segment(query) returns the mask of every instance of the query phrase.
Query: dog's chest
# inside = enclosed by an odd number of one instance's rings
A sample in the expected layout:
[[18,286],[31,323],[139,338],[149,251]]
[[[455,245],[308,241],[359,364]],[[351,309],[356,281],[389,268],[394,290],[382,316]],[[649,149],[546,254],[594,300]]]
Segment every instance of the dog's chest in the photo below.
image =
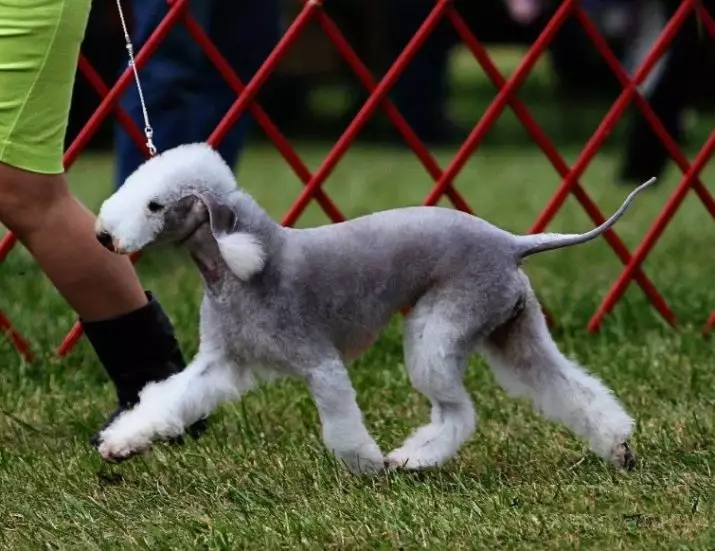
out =
[[250,364],[263,364],[272,360],[276,352],[276,346],[271,341],[271,332],[263,329],[259,323],[245,321],[241,319],[239,323],[229,324],[222,328],[223,335],[223,339],[232,356],[237,359],[241,360]]
[[220,335],[220,340],[228,353],[237,363],[246,366],[262,366],[259,368],[270,372],[283,370],[290,363],[291,349],[290,342],[295,347],[301,340],[282,324],[277,323],[275,317],[264,309],[253,307],[246,301],[220,300],[212,302],[211,325],[215,327]]

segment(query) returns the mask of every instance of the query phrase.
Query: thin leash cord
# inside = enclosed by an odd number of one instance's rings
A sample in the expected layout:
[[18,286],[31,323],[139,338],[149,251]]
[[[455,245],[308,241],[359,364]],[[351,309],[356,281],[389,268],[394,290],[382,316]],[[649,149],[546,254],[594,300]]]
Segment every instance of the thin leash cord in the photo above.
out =
[[146,146],[151,157],[157,154],[157,150],[153,142],[153,132],[145,102],[138,72],[135,62],[133,45],[129,34],[123,10],[121,4],[121,0],[116,0],[117,7],[121,22],[126,44],[126,48],[129,59],[129,65],[132,69],[141,105],[144,122],[144,132],[146,139]]

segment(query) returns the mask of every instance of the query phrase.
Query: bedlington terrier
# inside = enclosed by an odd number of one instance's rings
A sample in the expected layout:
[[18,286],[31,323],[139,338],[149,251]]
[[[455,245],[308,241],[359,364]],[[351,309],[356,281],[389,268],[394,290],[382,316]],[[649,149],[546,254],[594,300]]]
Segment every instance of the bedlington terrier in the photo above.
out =
[[[196,356],[185,370],[164,381],[149,384],[142,390],[139,403],[116,419],[100,436],[99,454],[112,463],[147,450],[152,441],[170,439],[226,401],[240,397],[261,380],[283,375],[303,378],[318,408],[324,444],[355,474],[397,467],[415,470],[440,465],[452,458],[475,430],[475,409],[462,381],[470,354],[482,352],[499,382],[512,395],[530,397],[535,409],[548,418],[559,421],[588,442],[591,450],[620,468],[633,468],[636,457],[627,444],[635,423],[610,390],[598,379],[565,357],[555,345],[521,263],[529,255],[587,242],[613,225],[634,198],[652,179],[632,192],[614,215],[602,225],[582,235],[562,234],[514,235],[470,214],[446,208],[417,206],[377,212],[345,222],[306,229],[285,228],[271,219],[249,194],[238,188],[233,172],[210,146],[199,142],[170,149],[140,166],[117,192],[102,204],[95,229],[100,243],[119,254],[131,254],[154,242],[171,242],[185,246],[201,274],[205,290],[200,309],[200,344]],[[404,325],[405,364],[412,385],[431,401],[431,419],[385,457],[365,426],[345,365],[370,347],[394,314],[406,307],[410,310]]]

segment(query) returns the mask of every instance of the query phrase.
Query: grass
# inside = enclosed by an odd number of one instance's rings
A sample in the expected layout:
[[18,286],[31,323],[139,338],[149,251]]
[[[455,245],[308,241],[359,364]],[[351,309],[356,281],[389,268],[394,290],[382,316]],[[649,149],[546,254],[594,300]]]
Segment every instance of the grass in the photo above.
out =
[[[375,549],[424,547],[434,549],[712,549],[714,545],[715,375],[711,344],[698,333],[715,301],[707,267],[713,265],[711,219],[691,196],[644,267],[679,316],[679,330],[668,329],[655,315],[640,290],[633,285],[597,336],[586,334],[584,326],[621,267],[603,240],[575,249],[534,257],[525,266],[537,290],[558,321],[554,333],[561,347],[611,384],[639,422],[633,443],[642,460],[638,470],[627,474],[614,472],[564,429],[536,418],[527,404],[507,398],[479,359],[474,360],[466,378],[480,417],[477,433],[453,461],[434,472],[421,475],[392,474],[365,481],[351,476],[327,455],[320,442],[317,415],[306,390],[299,382],[278,382],[219,410],[206,437],[177,449],[158,444],[149,456],[118,466],[105,466],[86,442],[113,406],[112,390],[84,340],[69,358],[59,361],[50,354],[75,319],[23,250],[16,250],[2,266],[0,304],[43,356],[33,365],[23,363],[8,344],[0,340],[0,544],[3,549]],[[526,231],[560,180],[535,149],[484,149],[469,162],[456,184],[480,215],[513,231]],[[426,400],[411,389],[401,364],[400,319],[396,320],[376,346],[350,369],[369,428],[385,452],[398,445],[411,429],[429,418]],[[408,152],[360,148],[351,151],[325,187],[349,217],[379,208],[419,203],[430,188],[429,178]],[[181,254],[157,250],[138,264],[145,286],[154,289],[174,320],[187,356],[195,353],[200,284],[194,269]],[[273,215],[280,218],[301,187],[273,151],[262,146],[248,153],[238,173],[243,183]],[[655,190],[639,198],[616,230],[633,249],[678,181],[671,172]],[[93,208],[109,193],[112,158],[86,154],[70,172],[72,188]],[[617,158],[602,154],[584,177],[584,184],[604,211],[613,212],[628,190],[611,184]],[[571,198],[550,229],[581,232],[591,224]],[[300,147],[311,169],[321,161],[325,147]],[[300,226],[325,222],[318,208],[311,206]],[[704,180],[715,177],[715,166],[709,165]],[[447,151],[437,153],[442,165],[450,158]]]

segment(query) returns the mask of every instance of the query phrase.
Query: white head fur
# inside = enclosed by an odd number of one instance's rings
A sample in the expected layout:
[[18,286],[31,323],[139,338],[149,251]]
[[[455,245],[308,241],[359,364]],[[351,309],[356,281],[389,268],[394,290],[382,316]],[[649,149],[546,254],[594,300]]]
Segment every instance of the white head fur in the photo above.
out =
[[184,198],[195,199],[200,196],[203,204],[210,216],[209,220],[219,251],[230,271],[243,280],[247,280],[264,268],[267,254],[257,237],[247,233],[231,231],[230,222],[216,220],[218,211],[228,208],[223,202],[223,198],[238,191],[233,172],[218,153],[206,143],[195,143],[175,147],[147,161],[128,177],[123,186],[102,204],[95,227],[98,238],[105,246],[118,253],[129,254],[139,251],[163,234],[173,234],[174,238],[180,237],[175,231],[191,225],[190,220],[196,213],[193,209],[184,213],[186,218],[177,219],[177,212],[171,212]]
[[164,222],[163,211],[165,206],[197,191],[209,192],[221,197],[237,189],[233,172],[218,153],[206,143],[196,143],[178,146],[156,156],[139,166],[118,190],[102,204],[95,226],[96,235],[103,233],[111,235],[114,251],[125,254],[137,252],[150,243],[162,232]]

